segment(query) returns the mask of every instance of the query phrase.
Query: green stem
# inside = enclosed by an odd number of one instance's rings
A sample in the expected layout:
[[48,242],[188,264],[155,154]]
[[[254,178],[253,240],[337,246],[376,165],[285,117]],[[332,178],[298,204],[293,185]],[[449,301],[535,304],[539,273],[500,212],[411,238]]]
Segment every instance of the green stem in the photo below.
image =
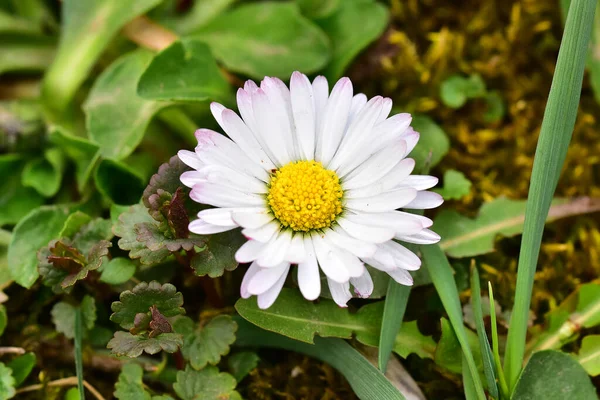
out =
[[198,129],[198,125],[183,111],[179,108],[175,107],[171,107],[162,111],[158,114],[158,118],[170,128],[175,133],[188,144],[194,147],[197,145],[197,141],[195,137],[194,132]]
[[82,312],[79,306],[75,311],[75,340],[74,347],[76,370],[77,379],[78,385],[79,397],[81,400],[85,400],[84,384],[83,373],[83,362],[82,345],[83,329]]

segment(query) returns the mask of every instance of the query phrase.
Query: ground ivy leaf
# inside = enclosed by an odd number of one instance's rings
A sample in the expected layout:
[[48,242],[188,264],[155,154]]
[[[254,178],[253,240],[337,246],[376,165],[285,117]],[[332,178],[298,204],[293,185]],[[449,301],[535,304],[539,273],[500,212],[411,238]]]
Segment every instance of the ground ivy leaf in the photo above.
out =
[[183,295],[171,284],[167,283],[163,285],[155,281],[149,283],[143,282],[138,284],[130,291],[122,292],[117,302],[113,302],[111,308],[113,312],[110,318],[113,322],[120,324],[122,328],[127,329],[133,328],[136,314],[149,312],[151,306],[155,306],[161,314],[167,317],[173,317],[179,315],[184,314],[185,310],[181,307],[183,304]]
[[256,353],[249,351],[242,351],[244,352],[239,352],[232,355],[228,358],[228,367],[230,372],[236,379],[238,383],[244,379],[249,373],[257,367],[260,357]]
[[209,366],[197,372],[188,365],[185,370],[177,372],[177,380],[173,386],[176,393],[182,400],[241,400],[242,398],[238,392],[234,390],[236,386],[236,381],[234,377],[224,372],[219,372],[217,367]]
[[93,169],[99,159],[100,155],[99,147],[95,144],[83,138],[71,135],[64,132],[58,127],[53,127],[49,135],[50,141],[62,149],[75,164],[75,172],[78,190],[81,194],[83,192]]
[[69,215],[62,228],[62,229],[57,237],[61,237],[72,238],[84,225],[89,223],[92,219],[89,215],[77,210]]
[[10,270],[13,278],[17,283],[26,288],[30,288],[39,276],[38,270],[37,251],[42,247],[47,245],[49,241],[55,238],[61,230],[70,212],[70,206],[61,205],[54,206],[43,206],[33,211],[21,220],[14,229],[8,251],[8,262],[11,267]]
[[184,357],[194,369],[200,370],[208,364],[216,365],[224,355],[228,354],[230,347],[235,342],[235,333],[237,329],[237,325],[228,315],[220,315],[211,320],[209,323],[203,326],[194,323],[190,318],[184,317],[177,320],[174,324],[174,330],[184,335],[184,344],[181,350]]
[[113,203],[124,205],[134,204],[138,202],[144,189],[144,182],[142,178],[137,172],[121,162],[115,160],[103,159],[98,166],[94,175],[94,180],[99,192]]
[[214,58],[208,46],[197,39],[181,39],[170,46],[155,56],[140,78],[137,88],[138,95],[145,99],[169,101],[171,100],[184,101],[224,100],[231,96],[231,88],[220,71]]
[[465,176],[462,172],[450,169],[446,171],[443,178],[443,187],[439,189],[434,189],[434,191],[440,194],[445,200],[454,199],[460,199],[469,194],[472,183]]
[[[64,334],[66,338],[73,339],[75,336],[75,315],[76,307],[69,303],[65,302],[59,302],[54,305],[51,311],[52,319],[57,331]],[[82,313],[84,327],[89,330],[93,328],[96,320],[96,308],[95,301],[90,295],[85,295],[80,306]]]
[[36,365],[36,357],[35,353],[30,352],[19,356],[10,361],[7,365],[12,371],[13,376],[15,380],[15,387],[20,386],[27,378],[33,369]]
[[0,182],[0,226],[17,223],[26,215],[34,209],[40,206],[44,201],[43,197],[33,189],[23,186],[20,175],[24,164],[24,160],[20,155],[14,154],[0,155],[0,174],[3,178]]
[[416,161],[417,171],[425,168],[429,169],[434,167],[439,163],[449,150],[450,146],[450,142],[446,134],[439,125],[438,125],[429,117],[422,115],[413,115],[412,126],[416,132],[420,133],[420,138],[418,143],[409,156]]
[[148,125],[155,113],[170,103],[152,101],[140,98],[136,93],[138,80],[152,59],[152,52],[140,49],[122,56],[105,69],[96,81],[84,105],[84,110],[86,114],[86,125],[91,139],[99,145],[102,155],[107,158],[122,159],[130,155],[141,141]]
[[288,79],[293,71],[298,70],[309,73],[319,70],[328,62],[330,50],[327,37],[320,29],[300,14],[297,5],[292,3],[261,2],[241,5],[216,17],[198,30],[194,38],[204,41],[210,46],[214,56],[230,70],[246,74],[259,80],[266,76],[275,76]]
[[595,376],[600,375],[600,335],[589,335],[583,338],[579,353],[576,358],[590,376]]
[[183,172],[189,171],[192,169],[181,161],[178,156],[172,156],[168,162],[162,164],[156,173],[151,178],[148,185],[143,192],[142,201],[147,208],[151,208],[150,197],[158,193],[158,190],[161,189],[172,194],[181,186],[180,177]]
[[194,246],[203,247],[205,243],[205,238],[194,234],[187,238],[169,238],[160,229],[159,225],[154,221],[150,223],[139,223],[134,226],[134,230],[137,235],[137,241],[145,244],[145,247],[154,252],[166,249],[170,252],[176,252],[182,249],[188,251],[192,250]]
[[224,233],[212,235],[209,237],[204,250],[196,254],[192,259],[190,265],[198,276],[203,276],[207,275],[212,278],[221,277],[225,271],[231,271],[237,268],[238,263],[235,259],[235,253],[245,241],[245,239],[239,230],[232,230]]
[[45,197],[52,197],[57,193],[60,187],[65,167],[64,155],[60,149],[56,148],[50,148],[45,150],[43,156],[29,161],[25,166],[22,175],[22,185],[33,188],[40,194]]
[[126,282],[136,273],[136,264],[128,258],[122,257],[117,257],[110,260],[108,264],[105,265],[101,272],[100,281],[113,285],[118,285]]
[[16,392],[15,387],[15,380],[12,374],[12,370],[4,364],[5,363],[0,362],[0,399],[9,399],[15,396]]
[[118,382],[115,385],[115,390],[114,394],[115,398],[122,400],[151,400],[150,394],[144,389],[142,380],[143,374],[143,369],[139,364],[133,363],[126,363],[122,368],[118,378]]
[[144,352],[151,354],[156,354],[162,350],[168,353],[174,353],[182,346],[183,342],[182,335],[174,333],[164,333],[152,338],[145,335],[133,335],[129,332],[117,331],[106,347],[112,350],[113,354],[120,356],[126,356],[132,358],[138,357]]
[[[325,70],[325,74],[330,81],[338,79],[343,73],[352,60],[365,48],[382,34],[388,22],[389,13],[386,7],[376,1],[352,0],[344,0],[334,14],[326,18],[316,21],[319,25],[331,39],[333,50],[332,59]],[[360,25],[360,29],[355,28]]]
[[102,241],[108,241],[112,239],[114,235],[112,232],[112,222],[108,220],[97,218],[81,226],[79,230],[75,234],[71,236],[74,247],[75,245],[83,254],[89,254],[93,247]]

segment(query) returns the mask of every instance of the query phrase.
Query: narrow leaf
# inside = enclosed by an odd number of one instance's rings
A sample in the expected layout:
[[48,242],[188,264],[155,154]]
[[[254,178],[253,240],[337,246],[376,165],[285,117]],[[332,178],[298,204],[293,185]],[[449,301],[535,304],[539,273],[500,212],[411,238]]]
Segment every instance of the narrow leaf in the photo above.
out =
[[407,305],[411,287],[402,285],[390,278],[388,285],[388,290],[386,295],[379,341],[378,358],[379,368],[384,374],[394,346],[397,335],[401,328],[404,315]]
[[82,348],[83,330],[83,321],[82,312],[81,308],[75,308],[75,342],[74,349],[75,355],[76,373],[77,377],[79,394],[81,400],[85,400],[85,397],[83,381],[83,352]]

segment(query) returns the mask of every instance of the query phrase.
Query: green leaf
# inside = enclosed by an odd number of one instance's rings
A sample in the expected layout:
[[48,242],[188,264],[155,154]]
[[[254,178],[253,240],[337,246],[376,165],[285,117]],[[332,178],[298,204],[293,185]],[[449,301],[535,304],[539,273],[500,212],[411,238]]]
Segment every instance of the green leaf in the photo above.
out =
[[456,199],[460,199],[464,197],[469,194],[472,184],[465,176],[462,172],[450,169],[452,170],[447,170],[444,174],[443,181],[444,185],[443,188],[433,190],[441,195],[445,200]]
[[[54,305],[51,311],[52,320],[56,328],[56,331],[64,334],[66,338],[73,339],[75,336],[75,315],[77,308],[69,303],[63,302],[59,302]],[[93,328],[96,318],[96,310],[95,301],[91,296],[85,295],[80,306],[82,315],[82,322],[84,327],[89,330]]]
[[342,4],[342,0],[296,0],[296,2],[300,8],[303,14],[309,18],[314,19],[322,18],[327,17],[338,10]]
[[237,324],[232,320],[230,316],[220,315],[211,320],[208,324],[202,326],[198,324],[194,327],[194,323],[190,318],[184,317],[176,320],[173,327],[176,332],[183,334],[184,339],[184,343],[181,350],[185,359],[189,361],[192,368],[199,370],[203,368],[208,364],[215,365],[219,362],[222,356],[228,354],[230,347],[235,341],[235,333],[237,329]]
[[115,390],[114,394],[115,398],[122,400],[151,400],[150,394],[144,389],[142,380],[143,374],[143,369],[139,364],[133,363],[128,363],[123,366],[119,375],[118,381],[115,385]]
[[[441,318],[441,336],[436,348],[434,359],[435,363],[447,370],[458,374],[462,373],[462,366],[463,354],[461,346],[453,329],[450,323],[446,318]],[[477,335],[469,329],[465,329],[469,347],[473,353],[476,361],[477,370],[483,370],[481,360],[481,354]]]
[[138,203],[140,199],[145,186],[144,182],[138,174],[123,163],[113,160],[107,159],[103,159],[96,170],[94,177],[95,182],[99,192],[101,193],[113,203],[125,205]]
[[3,178],[0,184],[0,226],[17,223],[26,215],[34,209],[40,206],[44,201],[43,197],[34,190],[26,187],[22,184],[20,174],[25,162],[18,154],[7,154],[5,155],[0,155],[0,174]]
[[80,230],[83,226],[91,222],[92,218],[88,215],[78,210],[69,215],[63,226],[61,231],[58,236],[59,237],[73,238]]
[[58,113],[62,113],[70,103],[79,87],[83,82],[106,47],[116,34],[126,23],[157,5],[162,0],[145,0],[117,1],[91,0],[83,2],[76,0],[64,0],[62,4],[62,24],[61,37],[58,52],[44,78],[42,94],[47,106]]
[[[268,310],[263,310],[258,307],[254,298],[238,300],[235,306],[237,311],[243,318],[264,329],[278,333],[306,343],[313,343],[316,334],[322,337],[330,337],[351,338],[354,332],[360,342],[370,346],[378,346],[384,302],[373,303],[362,307],[357,313],[351,313],[346,309],[341,308],[332,301],[323,299],[317,304],[306,301],[298,292],[291,289],[283,288],[275,303]],[[396,337],[394,351],[403,357],[411,353],[415,353],[424,358],[432,358],[436,343],[429,337],[423,336],[416,327],[416,323],[404,323],[403,328]]]
[[583,338],[579,354],[575,357],[590,376],[595,376],[600,375],[600,335],[589,335]]
[[173,386],[176,393],[183,400],[241,400],[242,398],[238,392],[234,390],[236,386],[236,379],[227,373],[221,372],[215,367],[209,366],[200,371],[196,371],[188,366],[185,370],[177,372],[177,380]]
[[40,194],[45,197],[52,197],[57,193],[60,187],[65,166],[64,156],[60,150],[56,148],[49,148],[44,153],[44,157],[34,159],[27,163],[23,171],[22,178],[22,185],[33,188]]
[[166,317],[173,317],[179,315],[184,314],[185,310],[181,307],[183,304],[183,297],[181,293],[176,291],[176,287],[168,283],[162,285],[155,281],[148,283],[143,281],[137,285],[130,291],[122,292],[119,297],[119,301],[113,302],[111,308],[113,312],[110,318],[110,320],[120,325],[124,329],[130,329],[134,327],[134,321],[137,313],[148,313],[151,306],[156,306],[160,313]]
[[321,30],[300,14],[296,5],[292,3],[261,2],[241,5],[234,9],[218,16],[198,30],[194,38],[204,41],[210,46],[214,56],[230,70],[248,75],[261,80],[265,76],[274,76],[288,79],[293,71],[298,70],[308,73],[315,72],[324,66],[329,58],[329,46],[327,38]]
[[9,399],[15,396],[16,392],[15,387],[15,380],[12,374],[12,370],[5,365],[4,363],[0,362],[0,399]]
[[83,325],[85,329],[90,330],[93,328],[96,320],[96,306],[94,298],[86,294],[81,301],[80,309],[81,307]]
[[[324,71],[328,79],[333,80],[338,79],[344,72],[346,68],[355,57],[372,42],[378,38],[384,31],[388,23],[389,15],[387,8],[378,2],[359,0],[344,0],[335,13],[327,18],[319,20],[318,23],[331,40],[333,49],[332,60]],[[359,25],[361,29],[356,29]]]
[[[498,198],[488,203],[485,203],[481,208],[477,217],[473,219],[463,216],[452,210],[442,210],[435,219],[436,230],[442,238],[440,246],[450,257],[466,257],[489,253],[494,250],[494,242],[497,236],[510,237],[522,233],[525,216],[525,201],[502,198]],[[600,200],[581,197],[570,200],[562,199],[555,199],[548,215],[547,222],[576,215],[597,211],[600,207]]]
[[175,353],[183,344],[182,335],[174,333],[164,333],[152,338],[146,335],[132,335],[130,332],[116,331],[112,340],[108,343],[107,348],[111,349],[113,354],[120,356],[126,356],[132,358],[138,357],[144,352],[151,354],[156,354],[162,350],[168,353]]
[[50,141],[59,147],[75,163],[75,172],[78,190],[82,194],[94,167],[99,159],[100,155],[99,147],[95,144],[83,138],[71,135],[65,132],[61,129],[57,127],[53,127],[50,132]]
[[0,304],[0,335],[1,337],[6,328],[8,321],[8,317],[7,313],[6,308],[3,304]]
[[74,387],[67,390],[66,394],[65,392],[64,400],[81,400],[78,388]]
[[412,125],[415,131],[420,132],[420,139],[416,146],[410,154],[410,157],[416,161],[416,166],[417,170],[427,168],[432,168],[437,165],[446,154],[451,146],[447,136],[440,126],[435,123],[431,118],[423,115],[413,115]]
[[386,379],[384,375],[367,360],[355,349],[343,340],[339,339],[315,337],[315,345],[296,341],[274,333],[263,330],[239,318],[237,322],[239,326],[236,345],[240,346],[277,348],[306,354],[327,363],[339,371],[347,380],[357,397],[363,400],[401,400],[405,397]]
[[575,359],[564,353],[547,349],[533,354],[519,378],[511,399],[516,400],[542,399],[553,400],[573,399],[582,400],[594,400],[598,398],[595,389],[586,372]]
[[205,249],[195,255],[192,259],[190,265],[194,270],[195,274],[199,276],[203,276],[207,275],[212,278],[221,277],[225,271],[231,271],[237,269],[238,263],[235,259],[235,253],[243,244],[245,240],[241,232],[237,230],[233,230],[219,234],[211,235]]
[[37,254],[38,249],[46,245],[59,234],[70,212],[70,207],[65,205],[57,205],[53,206],[45,206],[34,210],[21,220],[14,229],[8,252],[8,262],[11,267],[11,274],[13,278],[17,283],[26,288],[30,288],[37,279],[39,275],[37,265],[38,265]]
[[137,88],[137,92],[140,97],[151,100],[174,101],[192,101],[221,100],[228,99],[231,95],[231,88],[220,71],[208,46],[196,39],[183,39],[176,42],[155,56],[140,78]]
[[33,36],[42,34],[40,27],[32,24],[28,20],[8,13],[0,10],[0,34],[14,34],[33,35]]
[[83,107],[86,114],[86,125],[90,139],[97,143],[103,156],[117,160],[124,159],[132,153],[141,141],[148,125],[155,113],[170,103],[152,101],[141,98],[137,95],[137,83],[142,74],[152,60],[152,53],[145,50],[138,50],[133,52],[126,54],[115,61],[106,69],[102,73],[95,82]]
[[440,96],[443,103],[450,108],[459,108],[463,106],[468,99],[484,97],[486,93],[485,84],[480,75],[474,74],[467,78],[459,75],[453,75],[443,81],[440,87]]
[[20,38],[3,39],[0,43],[0,76],[8,72],[40,72],[44,71],[54,58],[56,51],[54,40],[41,40],[38,38],[28,38],[18,37]]
[[500,122],[506,113],[506,107],[503,99],[498,91],[491,91],[486,94],[485,99],[487,104],[487,108],[483,116],[484,122],[491,123],[496,123]]
[[7,365],[12,371],[13,376],[15,380],[15,387],[20,386],[27,378],[33,369],[36,365],[36,357],[35,353],[30,352],[19,356],[10,361]]
[[137,269],[135,263],[128,258],[120,257],[116,257],[111,260],[103,269],[100,277],[100,281],[113,285],[118,285],[127,282],[135,273]]
[[381,329],[379,341],[378,366],[381,371],[385,373],[389,359],[393,349],[397,335],[401,328],[404,315],[406,309],[411,288],[410,286],[401,285],[392,279],[389,279],[388,288],[383,312]]
[[260,357],[256,353],[249,351],[242,351],[244,352],[239,352],[232,355],[228,358],[228,368],[230,372],[236,379],[238,383],[244,379],[249,373],[257,367]]
[[195,1],[187,11],[183,14],[177,10],[177,5],[172,2],[163,3],[163,7],[157,7],[151,14],[152,18],[156,18],[161,24],[182,36],[187,35],[194,32],[220,14],[237,0],[205,0],[203,1]]
[[597,1],[591,0],[573,0],[570,6],[552,83],[543,119],[535,155],[525,214],[527,218],[524,228],[518,265],[515,297],[506,346],[505,371],[510,389],[514,388],[522,368],[528,325],[529,311],[537,262],[545,223],[564,162],[574,127],[580,98],[586,53],[587,54],[594,13]]

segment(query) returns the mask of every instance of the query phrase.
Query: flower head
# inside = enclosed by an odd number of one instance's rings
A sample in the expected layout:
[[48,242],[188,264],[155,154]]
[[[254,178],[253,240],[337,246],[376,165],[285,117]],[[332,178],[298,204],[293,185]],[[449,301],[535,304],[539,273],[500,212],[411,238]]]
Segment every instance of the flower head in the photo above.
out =
[[413,281],[409,271],[420,268],[421,260],[399,242],[426,244],[439,242],[440,236],[428,229],[433,223],[426,217],[405,212],[397,209],[427,209],[439,206],[443,201],[440,195],[426,190],[437,184],[438,178],[411,174],[416,162],[407,156],[418,142],[419,134],[410,127],[411,115],[403,113],[391,116],[392,100],[378,96],[368,100],[364,94],[353,95],[352,82],[347,78],[339,79],[329,94],[328,81],[320,76],[311,83],[305,75],[296,72],[292,75],[289,89],[280,79],[266,77],[259,86],[250,80],[236,93],[240,116],[216,102],[210,105],[213,115],[228,137],[207,129],[197,130],[198,145],[194,152],[182,150],[179,154],[180,159],[195,170],[183,173],[180,181],[192,188],[190,196],[195,201],[215,207],[201,211],[189,227],[192,232],[205,235],[241,228],[248,240],[236,253],[237,262],[250,264],[241,286],[241,297],[258,296],[258,307],[268,308],[277,298],[293,263],[298,266],[298,285],[305,298],[314,301],[321,293],[321,270],[325,276],[334,301],[343,307],[351,297],[350,286],[360,297],[369,297],[373,289],[373,282],[365,264],[387,273],[400,284],[411,285]]

